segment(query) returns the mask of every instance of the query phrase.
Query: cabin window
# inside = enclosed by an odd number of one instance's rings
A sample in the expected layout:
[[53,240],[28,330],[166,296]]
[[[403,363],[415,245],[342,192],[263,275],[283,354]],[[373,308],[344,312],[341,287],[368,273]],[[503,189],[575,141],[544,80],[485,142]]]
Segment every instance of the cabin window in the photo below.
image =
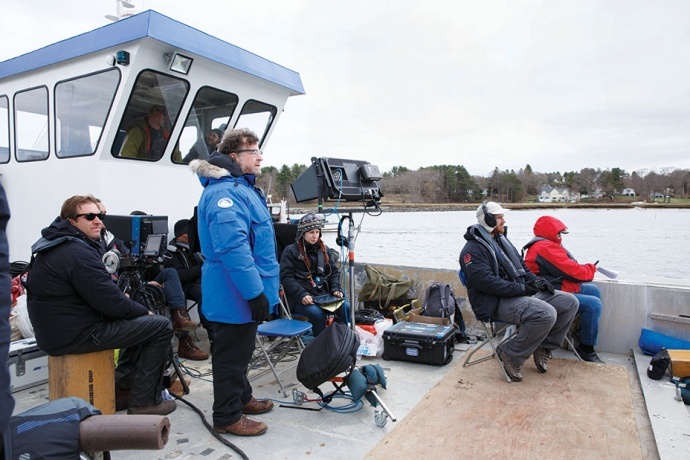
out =
[[14,108],[16,157],[18,161],[33,161],[46,159],[49,153],[48,112],[48,91],[46,87],[40,87],[17,93],[14,97]]
[[7,96],[0,96],[0,163],[8,163],[10,158],[9,149],[9,100]]
[[[170,135],[179,116],[181,108],[189,91],[189,83],[184,80],[152,71],[147,70],[140,73],[135,83],[131,96],[120,124],[111,151],[112,155],[116,157],[149,161],[157,161],[161,159],[171,140]],[[172,153],[173,161],[181,161],[182,156],[176,142]]]
[[211,129],[220,129],[223,133],[238,104],[238,96],[210,87],[203,87],[198,91],[179,140],[180,151],[185,155],[179,163],[186,164],[197,158],[206,159],[215,148],[217,144],[209,144],[211,134]]
[[239,128],[248,128],[258,135],[260,140],[258,145],[262,145],[265,138],[274,120],[277,113],[276,107],[256,100],[250,100],[245,103],[243,107],[236,125]]
[[104,72],[90,75],[58,83],[55,88],[56,138],[56,155],[61,158],[91,155],[95,152],[103,131],[107,116],[112,104],[120,79],[120,71],[115,68]]

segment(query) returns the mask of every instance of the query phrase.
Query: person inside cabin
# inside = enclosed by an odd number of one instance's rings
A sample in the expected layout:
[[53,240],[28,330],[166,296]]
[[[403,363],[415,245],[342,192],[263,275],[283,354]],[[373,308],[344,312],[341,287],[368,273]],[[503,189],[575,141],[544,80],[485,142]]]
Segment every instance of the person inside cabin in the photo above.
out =
[[162,400],[163,374],[173,332],[170,320],[160,315],[154,315],[146,307],[127,297],[117,286],[103,264],[100,240],[103,217],[93,196],[75,195],[64,201],[59,216],[41,232],[42,236],[32,247],[33,259],[27,276],[28,310],[38,346],[51,356],[91,353],[104,350],[121,349],[115,374],[117,393],[128,395],[128,414],[144,414],[167,415],[176,409],[175,400]]
[[[192,336],[188,333],[197,329],[197,324],[189,316],[186,306],[186,300],[183,287],[177,271],[160,264],[153,264],[143,273],[148,283],[162,290],[172,319],[173,329],[178,339],[178,348],[177,353],[179,357],[192,360],[205,360],[210,356],[195,345]],[[118,250],[121,255],[128,256],[131,252],[130,248],[125,245],[123,241],[106,229],[105,225],[101,221],[101,245],[104,253],[113,249]],[[98,209],[104,217],[107,213],[104,203],[97,199]],[[130,215],[148,215],[142,211],[133,211]]]
[[[208,322],[203,313],[202,306],[201,275],[203,259],[202,255],[191,250],[189,243],[189,231],[190,219],[182,219],[174,224],[174,238],[168,248],[170,254],[170,258],[166,258],[163,264],[167,268],[176,269],[185,294],[187,299],[190,299],[197,303],[202,326],[206,329],[211,347],[213,351],[213,333]],[[185,354],[179,356],[186,357]]]
[[214,343],[212,364],[214,393],[213,422],[215,432],[246,436],[257,436],[266,432],[267,424],[249,419],[245,415],[260,414],[270,411],[274,405],[270,400],[257,400],[246,374],[254,350],[258,324],[267,319],[271,310],[279,303],[279,266],[276,254],[276,239],[273,225],[264,194],[255,184],[256,178],[261,172],[262,153],[258,146],[259,137],[249,129],[227,130],[217,149],[208,160],[193,160],[189,166],[197,175],[203,188],[198,207],[198,238],[204,260],[201,276],[204,314],[213,329]]
[[289,303],[294,309],[295,313],[306,316],[312,325],[312,333],[314,337],[318,335],[325,329],[327,320],[330,316],[334,316],[336,322],[345,322],[345,313],[348,307],[346,302],[333,311],[327,310],[314,303],[314,297],[330,294],[339,298],[344,298],[341,286],[340,272],[329,248],[324,243],[321,237],[325,220],[313,213],[308,213],[299,220],[295,242],[284,249],[280,262],[280,279]]
[[188,164],[191,160],[198,159],[208,159],[215,150],[223,135],[223,131],[220,129],[212,129],[205,138],[197,140],[188,153],[182,160],[183,163]]
[[596,263],[580,264],[562,244],[562,235],[567,234],[568,230],[564,223],[552,216],[542,216],[537,219],[533,228],[534,238],[527,243],[522,250],[527,250],[524,261],[531,271],[548,280],[558,289],[568,292],[573,293],[579,302],[580,323],[576,334],[579,340],[576,350],[582,359],[589,362],[603,363],[594,349],[598,338],[598,323],[602,308],[600,290],[592,281],[597,270]]
[[[164,127],[167,119],[167,112],[164,106],[156,105],[152,105],[149,110],[146,117],[137,121],[127,132],[127,134],[120,156],[128,158],[133,158],[151,160],[159,160],[163,155],[169,139],[170,135],[169,131]],[[181,154],[176,146],[173,153],[173,159],[180,162]]]
[[521,367],[532,354],[538,371],[542,373],[547,372],[547,363],[553,349],[559,348],[564,340],[578,309],[578,300],[572,294],[556,290],[551,283],[531,272],[517,250],[505,236],[505,213],[509,211],[496,202],[485,202],[477,208],[476,216],[479,223],[469,226],[464,236],[466,243],[460,254],[459,260],[472,309],[479,319],[491,319],[519,326],[513,338],[499,345],[496,351],[510,380],[517,382],[522,381]]

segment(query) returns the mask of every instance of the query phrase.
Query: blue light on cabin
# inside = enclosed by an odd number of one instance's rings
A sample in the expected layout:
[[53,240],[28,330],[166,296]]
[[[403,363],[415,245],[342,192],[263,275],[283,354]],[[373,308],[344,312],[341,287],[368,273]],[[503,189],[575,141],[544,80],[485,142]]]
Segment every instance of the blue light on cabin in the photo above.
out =
[[125,66],[129,65],[130,61],[130,53],[126,51],[122,50],[118,50],[116,54],[116,60],[117,64]]

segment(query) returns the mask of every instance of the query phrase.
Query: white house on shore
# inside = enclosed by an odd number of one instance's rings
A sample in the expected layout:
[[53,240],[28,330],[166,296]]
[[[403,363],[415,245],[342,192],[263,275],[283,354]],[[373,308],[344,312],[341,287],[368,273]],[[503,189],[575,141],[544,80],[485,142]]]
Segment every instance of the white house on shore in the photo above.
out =
[[566,188],[559,188],[546,185],[542,186],[541,191],[538,197],[538,202],[567,202],[574,201],[579,199],[579,195],[576,193],[572,193]]

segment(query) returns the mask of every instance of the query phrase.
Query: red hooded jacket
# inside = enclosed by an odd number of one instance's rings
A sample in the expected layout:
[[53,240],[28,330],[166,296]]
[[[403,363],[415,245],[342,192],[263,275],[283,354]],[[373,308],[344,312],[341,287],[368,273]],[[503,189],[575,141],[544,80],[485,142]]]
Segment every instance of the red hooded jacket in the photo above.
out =
[[528,268],[534,273],[549,280],[556,288],[566,292],[580,293],[580,283],[592,281],[597,267],[593,264],[579,264],[571,254],[562,246],[560,233],[568,229],[560,220],[550,216],[541,216],[535,223],[533,230],[535,237],[522,248],[527,250],[524,260]]

